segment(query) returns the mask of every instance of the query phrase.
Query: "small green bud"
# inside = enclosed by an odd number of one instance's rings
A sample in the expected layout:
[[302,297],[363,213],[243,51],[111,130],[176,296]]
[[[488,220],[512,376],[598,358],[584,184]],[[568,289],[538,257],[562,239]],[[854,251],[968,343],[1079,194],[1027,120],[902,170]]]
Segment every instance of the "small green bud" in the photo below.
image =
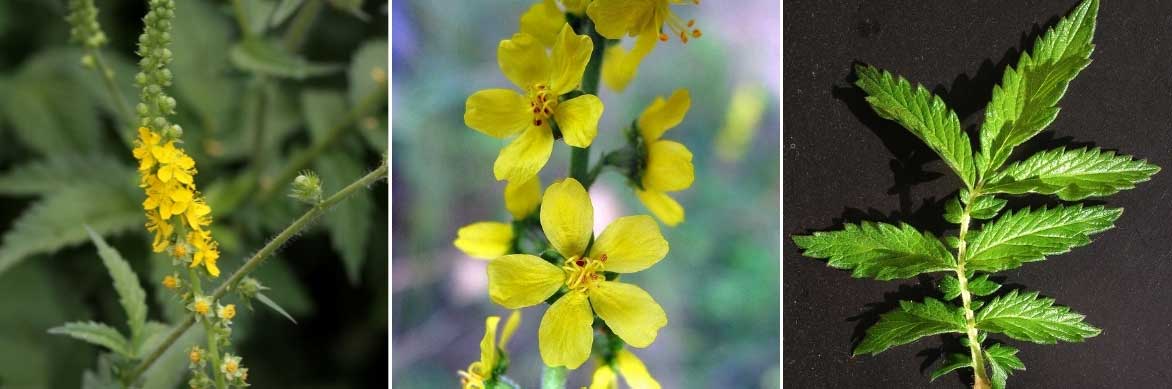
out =
[[95,68],[95,61],[92,55],[87,54],[81,57],[81,65],[85,68],[91,70]]
[[247,299],[251,299],[255,297],[255,295],[261,291],[269,289],[263,286],[258,280],[252,277],[245,277],[238,285],[237,289],[241,296]]
[[293,198],[311,205],[316,205],[322,201],[322,191],[321,180],[316,174],[311,171],[303,171],[294,179],[291,191],[289,196]]
[[177,124],[173,124],[164,130],[164,136],[170,139],[178,139],[182,137],[183,133],[183,129]]
[[149,113],[149,109],[146,104],[142,103],[138,103],[136,106],[136,112],[141,116],[145,116]]

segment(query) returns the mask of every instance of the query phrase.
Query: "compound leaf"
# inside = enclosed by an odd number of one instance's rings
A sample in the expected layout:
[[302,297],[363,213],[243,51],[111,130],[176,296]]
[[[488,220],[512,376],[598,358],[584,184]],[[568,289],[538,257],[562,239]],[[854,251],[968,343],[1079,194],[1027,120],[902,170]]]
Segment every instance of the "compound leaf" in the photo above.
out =
[[991,376],[993,389],[1005,389],[1007,378],[1014,370],[1025,370],[1024,364],[1016,355],[1019,350],[1010,346],[999,344],[995,344],[985,349],[986,360],[992,373]]
[[1070,342],[1079,342],[1099,334],[1101,330],[1083,322],[1084,315],[1073,312],[1067,307],[1053,305],[1054,299],[1039,297],[1037,292],[1020,293],[1016,290],[994,299],[976,314],[976,326],[982,330],[997,333],[1002,333],[1011,338],[1045,344],[1053,344],[1060,340]]
[[852,275],[857,278],[872,277],[881,280],[908,278],[922,273],[954,270],[955,260],[943,243],[929,233],[921,233],[906,223],[898,227],[889,224],[863,221],[860,225],[846,224],[842,231],[819,232],[806,236],[793,236],[794,242],[805,251],[803,255],[814,258],[827,258],[829,267],[853,270]]
[[881,117],[898,122],[923,141],[941,157],[947,165],[951,167],[968,187],[972,188],[976,175],[976,171],[970,138],[963,130],[956,114],[938,97],[919,85],[913,86],[905,79],[870,66],[856,66],[856,72],[858,79],[856,84],[869,95],[866,99]]
[[965,321],[962,309],[928,297],[923,303],[901,301],[899,309],[883,314],[877,323],[868,329],[864,338],[854,350],[854,355],[869,354],[877,354],[894,346],[911,343],[923,337],[944,333],[961,333],[965,331]]
[[1131,156],[1117,155],[1113,152],[1087,148],[1072,150],[1061,148],[1038,153],[1025,160],[1010,165],[990,179],[991,184],[985,188],[987,192],[1015,194],[1032,193],[1053,194],[1064,200],[1073,201],[1091,197],[1112,195],[1120,191],[1134,188],[1136,184],[1149,180],[1160,168],[1143,160],[1134,160]]
[[974,233],[969,241],[966,268],[970,270],[992,272],[1018,267],[1024,263],[1044,260],[1045,256],[1065,253],[1076,247],[1090,243],[1090,235],[1113,227],[1113,223],[1122,214],[1122,209],[1111,209],[1100,206],[1086,207],[1075,205],[1057,207],[1049,209],[1044,207],[1036,210],[1026,209],[1008,213],[1000,218],[985,225],[983,229]]

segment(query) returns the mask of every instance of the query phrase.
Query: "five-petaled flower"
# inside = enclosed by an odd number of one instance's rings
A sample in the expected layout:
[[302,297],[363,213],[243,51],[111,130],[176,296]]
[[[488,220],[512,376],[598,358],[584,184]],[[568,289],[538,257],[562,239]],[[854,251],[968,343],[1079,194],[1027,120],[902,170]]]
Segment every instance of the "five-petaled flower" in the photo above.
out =
[[466,370],[459,371],[458,374],[461,378],[461,389],[485,389],[487,384],[496,379],[497,366],[510,338],[520,324],[520,311],[513,311],[510,315],[501,334],[499,344],[496,340],[498,325],[500,320],[500,316],[490,316],[485,319],[485,332],[480,345],[481,355],[479,360],[470,364]]
[[620,375],[630,388],[647,389],[657,389],[661,388],[660,384],[652,377],[641,360],[628,350],[620,349],[615,354],[611,364],[601,361],[593,374],[590,389],[619,389],[618,378]]
[[692,162],[692,153],[681,143],[661,139],[662,135],[668,130],[678,125],[683,119],[690,106],[690,97],[687,89],[678,89],[666,100],[660,97],[644,110],[637,121],[638,133],[642,140],[644,159],[640,187],[636,189],[636,194],[639,199],[651,212],[668,226],[676,226],[684,220],[685,214],[683,207],[665,193],[687,189],[694,182],[694,168]]
[[475,92],[467,99],[464,119],[467,126],[491,136],[503,138],[518,134],[517,138],[501,150],[493,168],[495,179],[520,182],[528,180],[537,174],[549,159],[554,143],[554,124],[558,128],[566,143],[575,147],[584,148],[589,146],[597,133],[597,125],[604,108],[599,98],[589,93],[562,100],[563,96],[579,87],[594,45],[588,36],[575,34],[568,24],[564,24],[550,54],[533,35],[522,33],[516,34],[510,39],[501,41],[498,50],[498,62],[502,71],[524,94],[508,89],[488,89]]
[[651,344],[668,320],[665,312],[646,291],[634,285],[606,279],[608,273],[633,273],[650,267],[665,257],[668,251],[668,243],[662,236],[654,219],[644,215],[619,218],[607,227],[592,244],[593,208],[586,190],[578,181],[569,178],[551,185],[545,192],[540,212],[541,225],[551,244],[566,259],[560,267],[536,256],[525,254],[506,255],[491,261],[488,266],[489,294],[493,301],[509,309],[517,309],[542,303],[564,287],[566,291],[544,314],[538,333],[540,354],[546,365],[577,368],[588,359],[592,348],[594,314],[598,315],[614,333],[631,346],[642,348]]

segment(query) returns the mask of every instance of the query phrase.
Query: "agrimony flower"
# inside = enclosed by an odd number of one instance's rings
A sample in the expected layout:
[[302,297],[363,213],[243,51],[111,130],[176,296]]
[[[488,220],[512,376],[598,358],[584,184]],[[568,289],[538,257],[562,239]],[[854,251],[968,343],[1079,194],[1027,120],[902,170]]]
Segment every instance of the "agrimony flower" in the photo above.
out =
[[193,268],[203,264],[208,273],[213,277],[218,277],[220,271],[217,265],[217,261],[220,255],[217,243],[211,239],[209,231],[193,231],[188,233],[186,241],[194,247],[194,251],[191,264],[188,266]]
[[219,369],[224,376],[229,379],[232,380],[242,379],[246,373],[246,369],[243,368],[241,364],[241,358],[230,353],[226,353]]
[[216,313],[219,318],[224,320],[230,323],[236,314],[236,309],[234,304],[229,304],[225,306],[217,304],[217,308]]
[[685,214],[683,207],[666,193],[687,189],[694,182],[694,168],[692,164],[692,153],[681,143],[661,139],[663,134],[681,122],[690,106],[689,92],[685,89],[678,89],[666,100],[660,97],[644,110],[637,121],[638,133],[642,140],[644,160],[640,185],[635,191],[638,198],[654,215],[669,226],[676,226],[684,220]]
[[195,345],[188,351],[189,367],[193,369],[198,368],[202,368],[205,363],[204,355],[204,351],[199,345]]
[[170,290],[175,290],[180,287],[181,283],[178,277],[174,274],[165,276],[161,283],[164,287]]
[[[685,4],[684,0],[593,0],[585,11],[594,22],[597,31],[603,36],[610,39],[621,39],[624,35],[635,37],[642,35],[651,35],[662,41],[667,41],[672,37],[663,31],[664,25],[672,32],[672,36],[678,37],[685,44],[692,38],[699,38],[702,34],[701,30],[695,27],[695,20],[685,21],[673,12],[670,6]],[[693,4],[699,4],[700,0],[691,0]]]
[[194,297],[191,303],[187,307],[188,310],[196,314],[196,318],[205,317],[210,316],[214,302],[210,296],[204,296],[200,295]]
[[627,349],[620,349],[616,353],[611,363],[600,362],[593,375],[590,389],[619,389],[618,379],[620,375],[631,389],[657,389],[661,388],[660,384],[652,377],[641,360]]
[[[453,244],[467,255],[475,258],[486,259],[491,259],[511,253],[514,247],[515,237],[514,226],[508,223],[488,221],[481,221],[462,227],[457,232],[457,237]],[[525,220],[536,212],[540,203],[541,192],[541,183],[538,176],[534,176],[523,183],[509,182],[504,192],[505,205],[515,220]]]
[[658,330],[667,324],[666,313],[647,292],[635,285],[608,280],[605,273],[632,273],[648,268],[664,258],[668,251],[668,243],[662,236],[654,219],[644,215],[621,217],[608,226],[587,249],[592,235],[593,209],[587,192],[578,181],[569,178],[551,185],[545,192],[540,212],[541,225],[551,244],[565,259],[560,267],[533,255],[522,254],[506,255],[491,261],[488,266],[489,294],[493,301],[509,309],[517,309],[541,303],[564,287],[567,291],[545,312],[539,328],[539,348],[545,365],[577,368],[589,358],[593,339],[592,323],[595,314],[602,318],[609,328],[629,345],[640,348],[649,346],[656,338]]
[[564,23],[550,54],[533,35],[521,33],[501,42],[498,48],[498,62],[502,71],[524,94],[508,89],[487,89],[476,92],[467,99],[464,119],[467,126],[493,137],[504,138],[520,134],[510,144],[503,148],[495,161],[493,171],[497,180],[522,182],[534,177],[547,162],[553,148],[555,123],[566,143],[575,147],[588,147],[597,133],[597,123],[603,111],[602,101],[593,95],[584,94],[562,101],[561,97],[579,87],[593,44],[588,36],[575,34],[568,24]]
[[496,339],[500,316],[487,316],[485,323],[485,333],[480,345],[481,355],[480,360],[474,362],[465,370],[459,371],[458,374],[461,378],[461,388],[466,389],[485,389],[486,385],[497,378],[498,370],[498,364],[501,360],[501,356],[505,351],[508,342],[520,323],[520,311],[513,311],[510,315],[501,334],[499,344]]

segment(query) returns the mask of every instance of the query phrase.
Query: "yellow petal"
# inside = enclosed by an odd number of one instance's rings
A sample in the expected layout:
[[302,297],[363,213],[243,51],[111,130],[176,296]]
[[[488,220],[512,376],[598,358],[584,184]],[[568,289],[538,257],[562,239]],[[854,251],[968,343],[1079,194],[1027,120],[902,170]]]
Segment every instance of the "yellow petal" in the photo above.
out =
[[651,142],[660,138],[665,131],[678,125],[683,119],[690,107],[690,97],[688,89],[677,89],[666,101],[660,96],[642,112],[637,122],[640,133],[646,142]]
[[503,89],[488,89],[475,92],[466,101],[466,109],[464,115],[465,125],[487,135],[499,138],[503,138],[517,133],[527,128],[533,120],[533,115],[526,98],[513,90]]
[[562,102],[556,107],[555,118],[566,143],[574,147],[585,148],[590,146],[597,133],[598,123],[604,109],[601,99],[594,95],[586,94]]
[[512,248],[514,233],[512,224],[497,222],[478,222],[460,228],[457,232],[457,237],[453,243],[456,247],[469,256],[482,259],[493,259],[509,253]]
[[646,291],[634,285],[611,281],[603,281],[597,286],[589,290],[589,299],[594,311],[604,320],[609,328],[625,342],[635,347],[642,348],[649,346],[656,338],[658,330],[666,325],[668,321],[665,312]]
[[640,271],[653,265],[665,257],[669,249],[668,243],[663,237],[655,220],[645,215],[621,217],[610,224],[597,238],[591,248],[589,257],[597,259],[602,255],[606,255],[605,270],[620,273],[630,273]]
[[540,303],[551,296],[564,284],[565,274],[563,270],[536,256],[524,254],[514,254],[499,257],[489,262],[487,269],[490,298],[496,303],[510,309],[518,309]]
[[580,15],[585,12],[586,4],[589,0],[562,0],[562,4],[566,9],[567,12],[576,14]]
[[548,126],[535,127],[531,126],[507,146],[502,149],[494,164],[494,174],[497,180],[518,181],[526,181],[535,176],[547,162],[552,152],[553,146],[552,132]]
[[589,389],[618,389],[618,384],[617,377],[613,369],[608,365],[600,364],[592,375],[592,380]]
[[544,195],[540,212],[540,221],[544,232],[554,248],[567,259],[584,254],[592,234],[593,218],[593,207],[588,194],[582,185],[576,180],[572,178],[568,178],[550,185]]
[[650,375],[642,361],[631,352],[625,349],[620,349],[615,356],[615,363],[618,370],[629,387],[633,389],[661,389],[660,384]]
[[568,24],[563,24],[552,50],[552,72],[550,76],[550,86],[557,96],[578,88],[581,82],[585,68],[590,58],[593,47],[593,43],[588,35],[577,35]]
[[580,292],[570,292],[558,299],[545,313],[540,324],[538,336],[540,353],[545,364],[553,367],[564,366],[570,369],[576,369],[587,360],[591,352],[593,337],[593,315],[586,296]]
[[630,82],[637,74],[637,69],[642,61],[652,50],[655,46],[658,38],[655,33],[646,33],[638,36],[633,47],[629,51],[618,44],[607,47],[602,67],[602,80],[611,90],[620,91],[625,89]]
[[647,191],[635,189],[636,194],[639,200],[658,218],[667,226],[673,227],[684,221],[685,217],[685,212],[683,207],[668,195],[663,192],[651,190]]
[[209,273],[213,278],[220,276],[220,270],[217,265],[216,259],[208,258],[205,262],[205,267]]
[[656,0],[594,0],[587,8],[587,14],[594,21],[596,30],[603,36],[610,39],[619,39],[626,35],[635,36],[653,28],[657,29],[658,26],[652,26]]
[[559,32],[562,27],[566,22],[565,16],[558,8],[554,0],[544,0],[532,5],[520,18],[519,31],[533,36],[546,47],[552,47]]
[[497,352],[495,339],[498,326],[500,319],[498,316],[488,316],[485,322],[485,333],[480,344],[481,355],[480,360],[482,367],[489,371],[493,370],[497,359]]
[[517,86],[523,90],[530,88],[536,84],[546,82],[549,75],[551,66],[549,58],[543,45],[534,36],[522,33],[517,33],[510,39],[501,41],[498,47],[498,63],[505,76]]
[[694,181],[694,168],[692,164],[692,153],[683,145],[677,142],[661,140],[650,143],[647,148],[648,153],[646,169],[643,174],[642,181],[645,190],[671,191],[677,191],[689,188]]
[[541,200],[541,182],[539,176],[535,175],[531,179],[521,182],[509,182],[506,186],[504,193],[505,206],[515,219],[521,220],[531,215],[537,210]]
[[520,310],[513,310],[506,322],[505,326],[501,335],[499,344],[501,349],[505,349],[513,334],[520,325],[521,315]]

